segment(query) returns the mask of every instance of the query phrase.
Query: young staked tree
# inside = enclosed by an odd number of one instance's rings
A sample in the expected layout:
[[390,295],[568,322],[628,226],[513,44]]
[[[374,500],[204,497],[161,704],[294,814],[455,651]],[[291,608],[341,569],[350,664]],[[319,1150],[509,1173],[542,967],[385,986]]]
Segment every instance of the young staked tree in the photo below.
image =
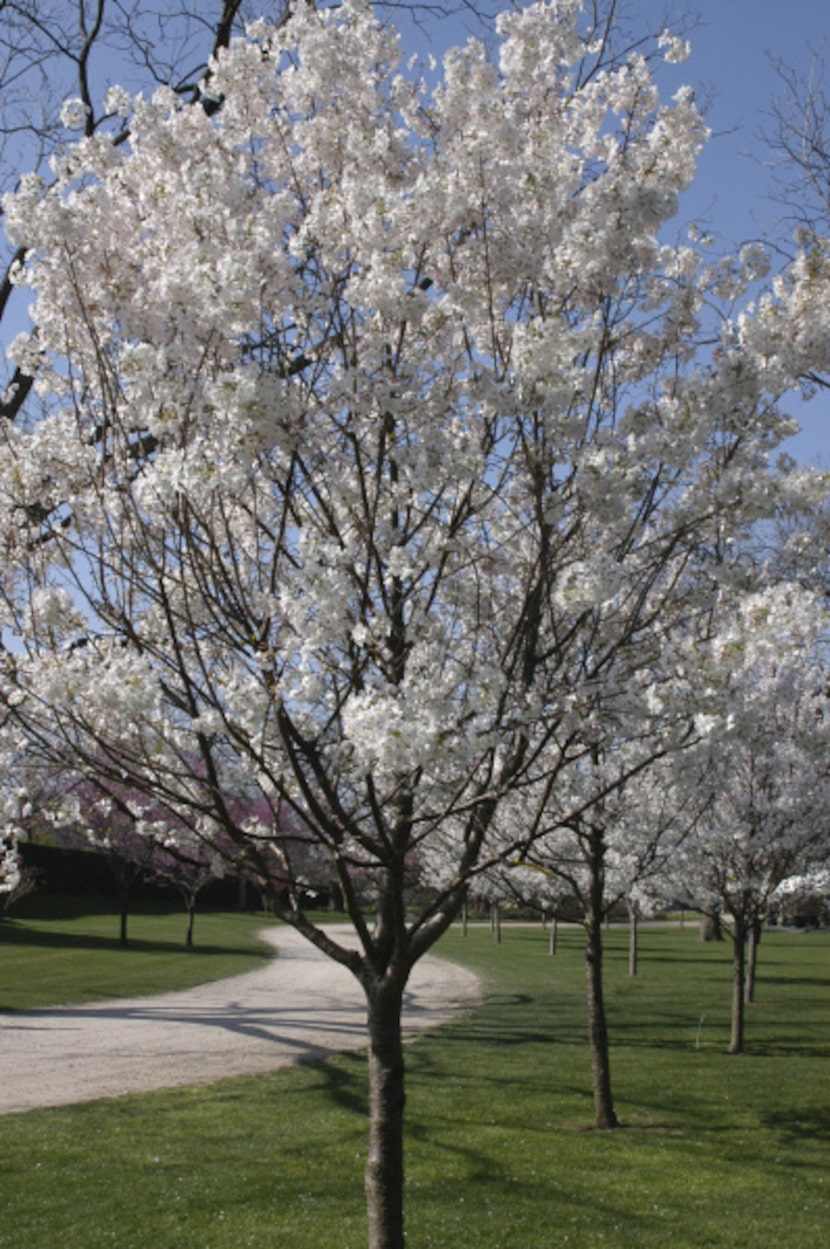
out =
[[[693,247],[665,247],[656,237],[691,178],[705,130],[688,91],[662,107],[643,55],[607,65],[605,42],[581,37],[576,0],[556,0],[502,17],[494,60],[476,40],[448,54],[434,89],[399,69],[399,40],[359,2],[320,14],[305,6],[279,28],[261,22],[213,63],[202,97],[222,107],[193,109],[168,89],[147,100],[113,89],[105,106],[123,118],[124,144],[93,133],[54,160],[52,186],[30,178],[5,206],[9,232],[26,257],[14,280],[35,288],[37,337],[19,340],[13,358],[35,382],[44,410],[3,430],[0,493],[10,524],[3,566],[3,697],[31,751],[112,786],[130,786],[137,818],[159,807],[268,888],[277,912],[358,978],[367,996],[371,1127],[366,1182],[371,1249],[398,1249],[404,1243],[402,998],[411,968],[447,928],[481,865],[525,846],[561,778],[589,757],[597,742],[585,728],[600,689],[615,718],[614,739],[636,735],[643,686],[663,636],[708,609],[713,555],[733,532],[769,511],[779,482],[766,474],[767,451],[792,428],[775,404],[786,383],[746,348],[732,320],[697,358],[703,304],[716,283]],[[350,943],[313,924],[302,908],[300,869],[311,836],[336,877],[355,933]],[[487,846],[500,805],[522,785],[524,822]],[[745,280],[752,256],[730,268],[733,294]],[[303,833],[272,833],[280,811]],[[667,35],[661,45],[670,60],[682,49]],[[433,889],[411,891],[430,869]]]

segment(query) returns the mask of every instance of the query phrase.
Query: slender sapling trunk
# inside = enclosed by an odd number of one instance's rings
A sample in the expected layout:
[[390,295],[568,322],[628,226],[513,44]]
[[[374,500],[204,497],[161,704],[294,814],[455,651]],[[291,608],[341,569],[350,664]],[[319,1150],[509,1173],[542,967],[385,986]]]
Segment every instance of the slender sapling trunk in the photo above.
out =
[[703,913],[700,918],[699,931],[700,941],[704,943],[723,940],[722,927],[719,913]]
[[595,1115],[595,1127],[603,1129],[610,1129],[618,1126],[618,1120],[614,1109],[611,1084],[609,1043],[604,999],[603,974],[602,920],[600,910],[593,910],[587,918],[586,971],[588,1007],[589,1039],[591,1053]]
[[749,927],[747,961],[744,990],[744,1000],[746,1006],[754,1003],[758,949],[761,938],[762,925],[760,920],[755,919]]
[[629,905],[629,976],[636,977],[638,969],[638,913],[636,904]]
[[746,943],[747,927],[743,916],[736,915],[734,919],[733,946],[733,980],[730,1042],[728,1051],[731,1055],[743,1052],[744,1036],[744,988],[746,957]]
[[405,1070],[401,1029],[401,1017],[404,977],[393,977],[367,987],[369,1048],[369,1146],[365,1172],[369,1249],[404,1249],[403,1185],[404,1181],[403,1137],[405,1093]]

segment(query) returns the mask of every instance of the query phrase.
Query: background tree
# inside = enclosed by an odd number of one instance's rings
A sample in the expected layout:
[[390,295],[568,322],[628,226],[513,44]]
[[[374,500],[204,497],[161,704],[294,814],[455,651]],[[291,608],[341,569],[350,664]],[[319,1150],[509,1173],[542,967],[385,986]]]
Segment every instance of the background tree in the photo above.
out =
[[125,948],[129,942],[129,914],[136,887],[147,875],[155,850],[155,842],[138,828],[136,817],[123,787],[102,787],[93,779],[82,779],[75,775],[68,777],[57,773],[53,776],[47,801],[60,843],[68,849],[90,849],[105,858],[114,882],[119,909],[119,944]]
[[[683,749],[691,730],[673,710],[679,735],[672,741],[670,725],[664,725],[665,733],[650,740],[645,729],[649,717],[643,707],[641,716],[632,714],[632,723],[639,722],[640,738],[603,753],[598,748],[580,768],[573,769],[546,807],[543,822],[523,861],[556,882],[576,901],[586,936],[585,959],[589,1042],[592,1064],[595,1127],[606,1128],[618,1127],[612,1086],[609,1029],[605,1005],[603,962],[603,929],[610,916],[624,906],[629,916],[687,832],[688,813],[678,808],[672,778],[672,752]],[[632,922],[630,970],[636,972],[636,923]]]
[[7,894],[13,894],[18,887],[21,879],[21,871],[18,857],[16,841],[12,833],[6,832],[0,838],[0,893]]
[[165,839],[156,842],[146,873],[151,880],[170,886],[179,894],[184,905],[187,919],[185,945],[187,949],[193,949],[196,908],[200,894],[213,882],[223,877],[224,871],[223,861],[216,853],[212,853],[198,838],[192,838],[181,832],[174,837],[168,833]]
[[[37,337],[20,339],[13,357],[35,380],[43,409],[4,429],[0,500],[12,518],[5,556],[3,698],[36,753],[104,786],[129,785],[145,808],[182,824],[270,891],[276,911],[358,978],[367,996],[371,1132],[366,1174],[371,1249],[402,1246],[404,1064],[399,1017],[408,973],[456,915],[471,878],[500,857],[518,857],[543,829],[554,793],[559,827],[573,827],[642,765],[618,765],[587,795],[567,775],[591,770],[607,739],[636,746],[656,651],[712,605],[718,552],[800,481],[767,472],[768,451],[792,429],[776,404],[792,377],[751,352],[746,327],[728,319],[713,346],[706,301],[726,284],[736,296],[754,275],[753,254],[714,276],[694,247],[666,248],[657,236],[691,177],[705,130],[688,91],[662,107],[645,57],[608,64],[605,42],[581,38],[578,5],[566,0],[504,16],[494,60],[477,41],[447,55],[441,85],[432,91],[400,71],[398,41],[359,4],[258,27],[213,64],[196,109],[169,88],[151,100],[112,90],[104,107],[128,142],[88,133],[55,162],[53,187],[30,178],[5,206],[11,238],[28,256],[15,281],[35,286]],[[355,935],[350,944],[313,923],[302,903],[309,834],[338,881]],[[523,819],[510,836],[499,809],[521,788]],[[273,837],[279,811],[297,818],[293,831]],[[668,35],[661,46],[675,60],[683,49]]]
[[784,879],[774,892],[772,898],[773,909],[779,922],[786,923],[796,915],[814,917],[819,927],[826,928],[830,911],[830,869],[825,855],[824,861],[819,860],[806,871]]
[[752,996],[757,938],[775,892],[784,879],[799,872],[826,847],[830,794],[826,671],[816,648],[824,618],[815,600],[797,587],[783,584],[744,596],[713,639],[708,661],[701,654],[699,678],[708,703],[709,731],[697,751],[696,765],[686,770],[684,802],[702,804],[702,815],[669,866],[675,881],[701,909],[728,917],[733,944],[733,987],[730,1053],[740,1053],[744,1045],[744,1005]]

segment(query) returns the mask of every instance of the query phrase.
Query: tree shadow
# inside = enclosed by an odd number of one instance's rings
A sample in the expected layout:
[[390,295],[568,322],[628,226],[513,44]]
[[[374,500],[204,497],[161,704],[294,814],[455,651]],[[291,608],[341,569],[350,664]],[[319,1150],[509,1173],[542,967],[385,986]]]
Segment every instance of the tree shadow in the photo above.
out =
[[[116,951],[128,956],[132,953],[182,953],[185,947],[182,940],[157,940],[131,936],[126,946],[120,945],[115,919],[113,935],[59,931],[50,931],[18,924],[7,919],[0,923],[0,946],[27,946],[45,949],[79,950],[99,952]],[[238,948],[209,944],[197,944],[187,952],[190,957],[206,957],[218,955],[235,955],[240,953]],[[252,958],[267,962],[275,956],[273,948],[264,946],[245,952]]]
[[784,1041],[774,1041],[755,1040],[750,1036],[745,1043],[745,1048],[741,1056],[745,1059],[762,1058],[814,1058],[825,1059],[830,1057],[830,1041],[823,1043],[812,1043],[799,1040],[790,1042]]
[[830,988],[830,976],[803,976],[785,971],[781,973],[764,970],[759,976],[759,985],[766,983],[782,984],[795,987],[810,986],[822,989]]
[[[501,1047],[511,1046],[542,1041],[551,1042],[551,1031],[545,1021],[534,1027],[515,1027],[505,1030],[503,1017],[490,1015],[490,1008],[496,1008],[500,1011],[505,1008],[518,1013],[524,1008],[532,1008],[538,1001],[531,993],[518,993],[487,995],[466,1015],[447,1021],[448,1029],[441,1037],[445,1044],[466,1045],[480,1043],[496,1043]],[[432,1029],[433,1036],[440,1029]]]
[[762,1115],[762,1123],[769,1129],[778,1133],[782,1144],[797,1145],[807,1138],[824,1141],[830,1141],[830,1107],[819,1107],[810,1105]]
[[339,1107],[364,1119],[368,1111],[367,1067],[365,1052],[359,1052],[339,1055],[336,1061],[332,1058],[323,1061],[308,1059],[309,1064],[314,1061],[315,1070],[320,1074],[322,1088],[331,1101]]

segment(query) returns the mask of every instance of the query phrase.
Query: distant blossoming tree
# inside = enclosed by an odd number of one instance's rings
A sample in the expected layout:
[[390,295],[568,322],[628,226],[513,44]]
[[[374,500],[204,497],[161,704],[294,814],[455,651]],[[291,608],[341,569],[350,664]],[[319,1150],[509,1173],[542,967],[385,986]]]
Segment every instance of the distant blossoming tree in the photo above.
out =
[[16,841],[12,834],[4,832],[0,838],[0,893],[6,894],[14,892],[20,881],[20,868]]
[[[595,747],[578,767],[571,768],[544,805],[534,837],[511,875],[512,889],[532,897],[542,879],[574,901],[586,935],[585,958],[588,1017],[588,1039],[591,1053],[595,1127],[610,1128],[618,1125],[612,1088],[609,1029],[605,1006],[603,927],[615,908],[625,905],[632,923],[629,969],[636,970],[636,919],[638,908],[647,903],[661,868],[689,830],[690,809],[679,801],[673,775],[675,755],[696,739],[692,715],[681,706],[689,701],[680,681],[675,683],[674,694],[681,707],[662,717],[655,712],[652,725],[645,707],[632,718],[631,741],[614,740],[612,713],[602,732],[595,726]],[[515,819],[525,796],[519,791]]]
[[724,915],[730,926],[733,945],[733,985],[730,1053],[740,1053],[744,1046],[745,1003],[752,996],[757,936],[783,881],[805,871],[830,853],[830,724],[827,673],[820,646],[825,614],[817,597],[795,585],[782,584],[745,596],[723,619],[706,652],[699,655],[699,695],[709,730],[689,759],[677,804],[700,809],[700,818],[667,866],[668,890],[711,914]]

